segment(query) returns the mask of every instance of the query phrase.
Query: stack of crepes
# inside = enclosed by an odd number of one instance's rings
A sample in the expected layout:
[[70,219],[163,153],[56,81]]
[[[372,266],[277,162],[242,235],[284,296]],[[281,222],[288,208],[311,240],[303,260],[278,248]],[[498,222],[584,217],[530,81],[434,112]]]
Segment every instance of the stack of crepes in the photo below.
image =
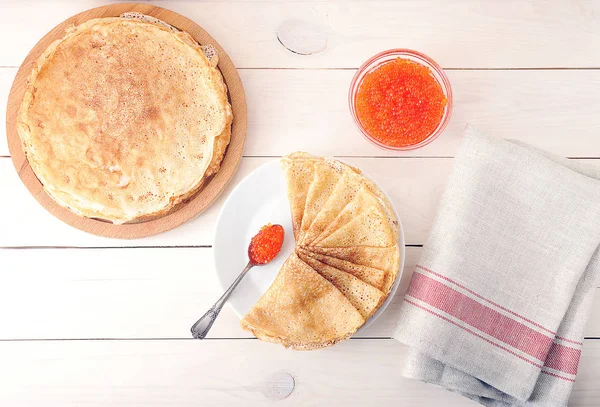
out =
[[30,166],[48,194],[57,204],[81,216],[109,221],[118,224],[143,221],[163,216],[200,190],[209,178],[218,172],[230,140],[233,114],[223,77],[217,67],[218,57],[214,46],[198,44],[190,34],[180,31],[157,19],[137,13],[127,13],[120,17],[90,19],[76,27],[70,27],[62,38],[52,43],[34,63],[18,115],[17,130]]
[[317,157],[304,153],[295,153],[281,159],[286,177],[296,248],[284,264],[272,285],[241,321],[242,327],[254,334],[257,338],[301,350],[314,349],[332,345],[351,336],[376,312],[388,295],[398,273],[400,262],[398,222],[389,201],[374,183],[361,174],[359,170],[335,160]]

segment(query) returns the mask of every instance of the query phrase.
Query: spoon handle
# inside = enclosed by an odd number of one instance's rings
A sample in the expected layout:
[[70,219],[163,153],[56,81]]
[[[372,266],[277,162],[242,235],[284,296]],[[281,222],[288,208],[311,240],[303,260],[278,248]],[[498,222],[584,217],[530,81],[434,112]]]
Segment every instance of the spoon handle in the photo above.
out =
[[231,294],[247,273],[254,265],[250,261],[237,278],[225,292],[217,301],[191,328],[192,336],[196,339],[204,339],[208,333],[224,305]]

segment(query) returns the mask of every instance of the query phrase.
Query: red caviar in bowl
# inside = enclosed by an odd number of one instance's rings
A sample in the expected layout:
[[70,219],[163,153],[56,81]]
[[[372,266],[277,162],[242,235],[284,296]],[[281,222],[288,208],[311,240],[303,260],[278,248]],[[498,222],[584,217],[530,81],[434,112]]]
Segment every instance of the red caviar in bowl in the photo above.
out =
[[250,262],[255,265],[263,265],[268,263],[274,259],[281,249],[284,238],[284,228],[280,225],[270,225],[263,226],[258,233],[251,240],[248,251]]
[[382,144],[392,147],[403,147],[419,144],[429,137],[436,129],[442,120],[448,101],[440,84],[432,74],[431,70],[426,66],[416,62],[399,57],[383,63],[366,73],[359,85],[355,100],[355,109],[357,118],[364,130],[375,140]]

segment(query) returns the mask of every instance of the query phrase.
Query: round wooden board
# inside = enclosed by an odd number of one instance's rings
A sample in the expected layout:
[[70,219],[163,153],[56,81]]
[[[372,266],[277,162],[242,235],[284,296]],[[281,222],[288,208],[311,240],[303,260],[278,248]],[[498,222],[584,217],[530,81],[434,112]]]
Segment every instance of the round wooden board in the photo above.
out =
[[[62,22],[41,39],[30,52],[19,69],[10,92],[7,107],[7,132],[8,144],[14,166],[23,182],[39,203],[55,216],[70,225],[90,233],[107,237],[129,239],[152,235],[172,229],[195,217],[209,207],[223,191],[239,165],[244,149],[247,126],[247,113],[245,96],[242,83],[237,71],[229,57],[219,44],[203,29],[192,21],[172,11],[151,4],[113,4],[89,10],[78,14]],[[218,51],[219,61],[218,66],[227,85],[234,118],[230,143],[220,169],[215,176],[210,179],[201,190],[188,200],[178,205],[169,213],[161,217],[142,222],[116,225],[109,222],[81,217],[60,206],[48,195],[32,170],[22,149],[16,126],[16,117],[23,98],[27,80],[34,62],[52,42],[63,37],[66,28],[71,25],[78,25],[90,19],[102,17],[116,17],[125,12],[139,12],[159,19],[179,29],[189,33],[201,44],[212,44]]]

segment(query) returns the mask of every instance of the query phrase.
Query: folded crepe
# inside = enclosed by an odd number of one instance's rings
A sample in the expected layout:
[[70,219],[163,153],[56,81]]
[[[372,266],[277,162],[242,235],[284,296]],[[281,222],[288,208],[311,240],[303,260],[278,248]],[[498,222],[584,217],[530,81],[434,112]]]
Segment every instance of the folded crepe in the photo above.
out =
[[280,344],[299,350],[310,350],[332,345],[351,336],[366,321],[348,299],[331,283],[293,253],[284,264],[272,285],[241,321],[241,326],[251,332],[259,339]]
[[307,194],[314,177],[314,165],[315,157],[306,153],[295,153],[282,158],[282,166],[286,177],[288,189],[288,197],[292,219],[294,236],[298,241],[305,207]]
[[352,263],[348,261],[312,252],[303,247],[297,247],[297,252],[343,271],[354,276],[376,288],[382,291],[385,289],[384,283],[386,279],[386,272],[382,270],[356,264]]
[[372,206],[342,227],[320,241],[317,245],[323,247],[372,246],[381,247],[394,246],[397,242],[397,237],[388,223],[388,219],[380,206],[376,207]]
[[380,208],[380,204],[376,196],[365,187],[363,185],[359,190],[354,197],[339,213],[329,224],[320,235],[315,238],[311,245],[313,246],[318,245],[320,241],[329,236],[336,231],[340,229],[354,219],[361,215],[372,207],[376,210],[384,210]]
[[384,292],[392,286],[397,276],[400,266],[400,254],[398,244],[392,246],[386,247],[354,246],[348,247],[331,247],[333,248],[315,246],[311,246],[310,249],[314,254],[318,254],[346,261],[353,264],[381,270],[385,272],[382,288]]
[[311,245],[314,240],[321,234],[338,215],[343,208],[350,202],[361,188],[362,182],[362,176],[354,169],[350,167],[346,167],[339,181],[318,214],[313,221],[309,230],[308,229],[303,237],[303,245]]
[[300,232],[297,240],[301,243],[303,242],[303,237],[310,228],[313,221],[321,210],[340,180],[343,170],[341,166],[338,162],[330,160],[323,160],[314,162],[314,177],[308,189],[306,197]]
[[378,289],[350,274],[321,262],[299,251],[298,255],[305,263],[309,265],[334,285],[344,295],[361,314],[366,321],[380,306],[385,298],[384,293]]

